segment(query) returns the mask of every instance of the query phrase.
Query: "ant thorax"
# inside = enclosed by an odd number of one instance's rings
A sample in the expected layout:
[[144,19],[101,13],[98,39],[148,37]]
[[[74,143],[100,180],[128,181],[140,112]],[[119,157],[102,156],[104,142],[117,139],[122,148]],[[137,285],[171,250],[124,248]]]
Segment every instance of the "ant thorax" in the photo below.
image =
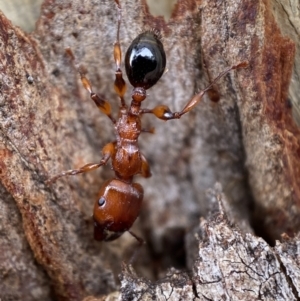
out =
[[[119,135],[119,139],[132,141],[137,140],[141,132],[141,120],[139,116],[128,113],[126,114],[122,114],[117,121],[115,127],[117,137]],[[118,141],[118,137],[117,138]]]

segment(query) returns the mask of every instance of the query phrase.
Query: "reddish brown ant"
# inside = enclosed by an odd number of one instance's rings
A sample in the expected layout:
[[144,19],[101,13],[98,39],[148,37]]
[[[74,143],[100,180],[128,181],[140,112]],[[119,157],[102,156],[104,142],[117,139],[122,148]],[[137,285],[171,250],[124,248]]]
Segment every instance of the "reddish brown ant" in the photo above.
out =
[[[124,96],[126,89],[126,84],[123,78],[120,66],[121,62],[121,49],[119,41],[119,36],[121,17],[121,8],[119,2],[115,0],[118,10],[117,38],[114,47],[114,58],[116,65],[114,88],[120,99],[121,103],[118,120],[114,119],[111,113],[111,106],[107,101],[93,92],[91,84],[82,70],[78,69],[83,86],[90,94],[91,98],[100,110],[109,117],[115,127],[116,141],[107,144],[102,150],[103,156],[99,163],[89,163],[78,169],[65,171],[48,180],[48,183],[54,182],[60,177],[82,173],[96,169],[105,164],[111,159],[113,169],[116,177],[105,182],[100,190],[94,206],[93,218],[94,222],[94,239],[102,241],[110,241],[119,237],[127,231],[140,241],[143,241],[129,230],[136,219],[139,215],[143,198],[143,189],[141,185],[133,182],[134,175],[140,174],[144,177],[150,177],[151,175],[148,162],[139,149],[138,138],[141,132],[152,132],[142,129],[140,117],[144,114],[149,113],[153,114],[158,118],[164,120],[178,119],[191,110],[199,103],[205,93],[210,90],[217,80],[227,74],[230,70],[245,67],[247,63],[241,63],[230,67],[221,73],[203,90],[190,99],[181,112],[172,112],[166,105],[159,105],[152,109],[142,109],[141,104],[146,98],[146,90],[154,86],[164,73],[166,62],[166,57],[162,43],[159,37],[155,32],[149,31],[142,33],[135,38],[128,49],[125,56],[125,66],[128,79],[133,87],[131,103],[129,107],[125,104]],[[74,59],[72,52],[68,49],[69,55]]]

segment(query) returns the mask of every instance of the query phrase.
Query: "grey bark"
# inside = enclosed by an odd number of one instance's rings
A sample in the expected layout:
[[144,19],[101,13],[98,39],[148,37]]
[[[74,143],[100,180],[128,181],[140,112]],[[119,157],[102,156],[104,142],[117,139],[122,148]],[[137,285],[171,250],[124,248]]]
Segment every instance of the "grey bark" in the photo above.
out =
[[[155,28],[161,31],[168,62],[167,71],[157,85],[150,90],[144,105],[150,109],[157,104],[166,104],[173,110],[180,110],[194,94],[228,66],[244,61],[249,61],[249,67],[231,73],[217,83],[214,89],[221,101],[214,103],[206,95],[197,108],[181,119],[164,123],[151,116],[143,120],[144,127],[156,126],[156,135],[143,135],[140,140],[142,152],[150,162],[153,175],[150,179],[135,179],[146,188],[142,214],[132,229],[148,242],[140,251],[133,268],[125,264],[136,250],[136,243],[129,234],[110,244],[93,242],[91,210],[101,183],[113,175],[108,166],[90,174],[61,179],[49,187],[44,181],[58,172],[101,160],[101,147],[114,139],[112,125],[95,107],[82,87],[71,62],[65,54],[65,47],[71,47],[78,62],[86,67],[95,91],[110,101],[117,113],[118,100],[113,90],[114,68],[112,48],[116,35],[117,10],[113,1],[44,1],[36,31],[29,35],[16,28],[2,14],[0,22],[1,53],[0,126],[1,233],[0,288],[2,300],[88,300],[122,298],[126,300],[168,299],[181,300],[295,300],[299,299],[299,236],[291,237],[299,231],[300,166],[299,130],[292,118],[291,104],[288,100],[288,88],[294,62],[295,48],[299,46],[298,20],[290,14],[293,3],[243,0],[237,1],[179,1],[169,22],[151,16],[144,1],[121,0],[122,12],[121,41],[123,54],[134,37],[143,30]],[[184,239],[188,273],[172,268],[166,273],[167,267],[179,265],[178,254],[184,251]],[[296,109],[299,85],[292,84],[289,96]],[[285,232],[285,239],[273,248],[261,238],[254,236],[254,230],[272,244]],[[291,83],[296,80],[299,72],[296,66]],[[289,24],[284,24],[284,14],[289,14]],[[122,271],[120,286],[116,275]],[[126,100],[130,101],[130,86]],[[161,280],[153,282],[158,276]]]

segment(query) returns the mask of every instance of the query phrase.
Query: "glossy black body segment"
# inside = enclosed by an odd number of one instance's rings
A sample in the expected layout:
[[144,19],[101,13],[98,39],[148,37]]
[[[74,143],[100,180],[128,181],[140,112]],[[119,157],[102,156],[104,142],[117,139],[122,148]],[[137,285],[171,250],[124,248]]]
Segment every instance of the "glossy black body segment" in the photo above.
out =
[[148,89],[154,85],[160,78],[164,72],[166,64],[166,56],[164,51],[163,46],[158,36],[154,32],[148,31],[141,34],[134,39],[127,51],[125,57],[125,66],[127,75],[130,82],[133,87],[141,87],[145,89]]

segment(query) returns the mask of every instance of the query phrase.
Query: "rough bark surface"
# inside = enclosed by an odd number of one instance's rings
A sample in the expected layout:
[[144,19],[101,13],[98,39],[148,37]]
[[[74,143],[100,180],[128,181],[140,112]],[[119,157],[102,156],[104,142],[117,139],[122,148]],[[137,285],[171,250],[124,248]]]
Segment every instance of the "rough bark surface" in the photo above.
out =
[[[275,249],[269,246],[264,240],[249,233],[242,235],[240,230],[232,226],[232,222],[227,216],[223,206],[227,203],[218,186],[210,191],[211,203],[215,205],[214,216],[210,216],[208,220],[202,219],[199,226],[194,232],[189,234],[189,240],[196,239],[192,237],[197,236],[198,246],[197,259],[193,264],[193,271],[191,276],[171,269],[166,279],[162,279],[154,284],[136,276],[133,271],[126,267],[123,271],[121,290],[123,300],[240,300],[298,300],[300,283],[298,278],[293,276],[299,273],[299,248],[297,249],[299,242],[298,238],[289,241],[282,251],[282,245],[278,244]],[[289,250],[293,255],[289,256]]]
[[[124,53],[135,36],[143,30],[155,28],[161,31],[168,62],[168,71],[154,88],[150,89],[144,105],[149,109],[158,104],[165,104],[179,111],[193,94],[228,66],[244,61],[250,62],[248,68],[232,72],[216,84],[215,92],[221,99],[216,104],[210,101],[215,95],[204,98],[197,108],[181,119],[164,123],[151,116],[143,120],[145,127],[156,126],[156,134],[140,137],[141,148],[150,163],[153,175],[149,180],[136,178],[145,188],[143,211],[133,230],[143,237],[147,243],[136,257],[134,268],[123,263],[120,287],[117,276],[121,271],[122,260],[126,263],[134,252],[135,242],[127,233],[115,242],[107,244],[93,242],[91,212],[95,198],[102,182],[113,175],[108,166],[92,173],[61,179],[49,187],[44,181],[58,172],[100,160],[102,147],[114,138],[111,122],[97,110],[80,84],[78,75],[65,53],[65,47],[71,47],[78,62],[86,67],[95,91],[110,101],[117,113],[118,99],[113,91],[114,67],[112,48],[116,35],[117,12],[114,1],[79,1],[45,0],[35,33],[29,35],[14,27],[1,13],[0,18],[0,167],[1,192],[0,215],[0,300],[87,300],[181,300],[300,300],[299,273],[299,235],[291,238],[300,229],[300,160],[299,131],[292,117],[291,103],[288,99],[288,89],[295,56],[295,43],[279,31],[289,32],[280,21],[281,7],[291,7],[286,2],[251,1],[179,0],[169,22],[151,16],[144,1],[132,0],[120,1],[122,8],[121,45]],[[272,248],[263,239],[254,236],[252,227],[270,243],[286,232],[285,239]],[[292,85],[290,99],[296,104],[299,86]],[[193,272],[186,273],[172,268],[166,274],[166,267],[187,268]],[[156,284],[147,279],[162,278]],[[291,38],[300,37],[295,29]],[[298,78],[297,66],[292,79]],[[131,91],[129,87],[127,97],[129,103]]]

